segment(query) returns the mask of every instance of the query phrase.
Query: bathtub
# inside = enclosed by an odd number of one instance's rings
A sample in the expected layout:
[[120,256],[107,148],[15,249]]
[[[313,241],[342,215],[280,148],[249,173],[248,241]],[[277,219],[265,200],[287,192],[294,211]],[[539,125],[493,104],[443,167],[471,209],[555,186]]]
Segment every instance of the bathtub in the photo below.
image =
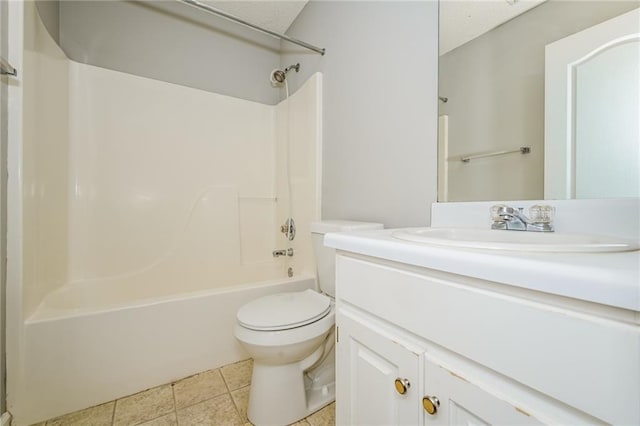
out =
[[39,308],[25,323],[23,386],[21,393],[25,415],[22,422],[29,424],[112,400],[206,370],[248,358],[247,354],[234,337],[233,332],[237,311],[240,306],[257,297],[278,292],[299,291],[317,286],[313,275],[295,277],[230,286],[180,295],[146,298],[143,291],[137,299],[131,300],[130,294],[126,300],[108,292],[105,286],[70,285],[45,300]]

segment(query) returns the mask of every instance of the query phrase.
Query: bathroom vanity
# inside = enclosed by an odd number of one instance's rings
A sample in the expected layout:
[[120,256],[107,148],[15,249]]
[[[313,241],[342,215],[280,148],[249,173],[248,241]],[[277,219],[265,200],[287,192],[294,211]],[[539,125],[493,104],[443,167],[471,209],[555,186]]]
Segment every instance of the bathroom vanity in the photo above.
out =
[[324,244],[336,248],[337,308],[337,425],[373,424],[640,424],[640,251],[609,253],[527,253],[441,247],[399,240],[388,230],[356,234],[329,234]]

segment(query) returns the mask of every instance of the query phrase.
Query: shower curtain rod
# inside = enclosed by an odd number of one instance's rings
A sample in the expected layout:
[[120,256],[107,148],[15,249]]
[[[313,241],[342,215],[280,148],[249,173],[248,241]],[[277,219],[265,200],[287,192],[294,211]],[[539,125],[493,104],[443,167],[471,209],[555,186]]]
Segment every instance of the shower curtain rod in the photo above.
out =
[[176,0],[185,4],[222,17],[226,19],[243,25],[258,31],[269,35],[289,42],[324,55],[326,50],[315,46],[280,33],[275,32],[246,21],[212,6],[200,2],[196,0]]

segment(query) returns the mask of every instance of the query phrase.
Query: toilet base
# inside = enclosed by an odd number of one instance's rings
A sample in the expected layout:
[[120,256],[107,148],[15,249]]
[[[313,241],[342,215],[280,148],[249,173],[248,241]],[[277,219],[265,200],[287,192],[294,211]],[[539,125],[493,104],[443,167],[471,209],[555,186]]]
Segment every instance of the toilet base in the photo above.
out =
[[335,362],[333,352],[322,363],[309,372],[310,378],[305,375],[305,369],[308,368],[309,358],[294,364],[280,365],[265,365],[254,359],[251,387],[247,414],[249,421],[258,426],[269,425],[286,425],[294,423],[317,411],[335,400]]

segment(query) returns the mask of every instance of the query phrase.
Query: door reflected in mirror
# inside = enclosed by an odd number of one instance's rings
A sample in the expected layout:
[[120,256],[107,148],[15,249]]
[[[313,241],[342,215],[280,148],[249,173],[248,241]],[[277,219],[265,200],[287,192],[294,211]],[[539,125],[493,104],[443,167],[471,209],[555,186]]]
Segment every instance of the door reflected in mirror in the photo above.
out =
[[[640,46],[636,17],[635,34],[609,34],[610,40],[583,52],[564,66],[564,77],[570,88],[549,90],[549,82],[545,82],[545,47],[576,34],[634,10],[638,14],[638,3],[630,1],[577,1],[549,0],[545,2],[515,2],[513,7],[503,0],[477,2],[471,1],[441,2],[441,50],[439,72],[440,117],[439,154],[439,201],[460,201],[633,197],[638,197],[640,158],[638,131],[639,96],[638,81],[638,62]],[[502,8],[523,7],[509,12],[519,15],[498,26],[456,46],[450,26],[454,23],[462,29],[461,21],[447,17],[447,10],[463,11],[465,4],[472,5],[463,18],[472,21],[483,14],[475,9],[481,6],[493,8],[492,15],[500,15]],[[549,126],[559,130],[558,119],[565,121],[564,138],[550,136]],[[552,95],[563,97],[566,101],[555,108],[548,105]],[[529,153],[523,154],[522,147],[529,148]]]

